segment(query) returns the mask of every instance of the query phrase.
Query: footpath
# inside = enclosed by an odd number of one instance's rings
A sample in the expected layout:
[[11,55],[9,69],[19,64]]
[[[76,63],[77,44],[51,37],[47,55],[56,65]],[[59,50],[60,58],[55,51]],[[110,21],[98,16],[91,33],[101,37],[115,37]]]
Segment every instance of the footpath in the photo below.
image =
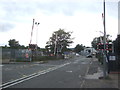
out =
[[99,61],[97,60],[99,59],[93,58],[91,60],[91,65],[90,63],[89,69],[86,76],[84,77],[85,81],[83,87],[81,88],[109,88],[116,89],[120,90],[120,85],[119,82],[120,84],[119,78],[120,80],[120,72],[119,74],[117,73],[113,73],[111,72],[109,73],[107,78],[105,79],[100,77],[103,77],[103,65],[101,65]]

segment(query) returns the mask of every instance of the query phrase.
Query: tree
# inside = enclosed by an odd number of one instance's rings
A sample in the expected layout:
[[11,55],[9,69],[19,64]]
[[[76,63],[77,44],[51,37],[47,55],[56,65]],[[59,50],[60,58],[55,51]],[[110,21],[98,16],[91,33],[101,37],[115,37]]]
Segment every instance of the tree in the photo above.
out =
[[79,44],[78,43],[74,49],[75,52],[78,53],[83,50],[84,50],[84,46],[81,44],[82,45]]
[[91,43],[93,48],[97,49],[97,46],[98,42],[99,42],[97,37],[95,37]]
[[71,36],[72,32],[65,32],[64,29],[60,29],[57,31],[53,32],[52,37],[50,37],[49,41],[45,44],[47,44],[46,47],[47,51],[52,53],[56,52],[54,53],[60,52],[58,53],[62,53],[67,50],[67,46],[68,48],[72,42],[73,43]]
[[19,48],[20,45],[19,42],[14,39],[10,39],[9,42],[8,40],[10,48],[15,48],[13,49]]

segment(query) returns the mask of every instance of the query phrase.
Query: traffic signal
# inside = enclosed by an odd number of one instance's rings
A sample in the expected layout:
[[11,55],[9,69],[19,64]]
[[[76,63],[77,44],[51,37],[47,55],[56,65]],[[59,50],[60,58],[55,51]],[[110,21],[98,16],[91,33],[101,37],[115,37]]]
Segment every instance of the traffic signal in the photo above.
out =
[[97,47],[100,49],[104,49],[104,45],[102,44],[101,44]]
[[[97,49],[100,50],[104,50],[104,45],[103,43],[99,43],[97,46]],[[112,50],[112,44],[109,44],[107,42],[105,47],[107,48],[105,50]]]
[[104,44],[102,43],[98,43],[97,46],[98,51],[99,50],[103,50],[104,48]]

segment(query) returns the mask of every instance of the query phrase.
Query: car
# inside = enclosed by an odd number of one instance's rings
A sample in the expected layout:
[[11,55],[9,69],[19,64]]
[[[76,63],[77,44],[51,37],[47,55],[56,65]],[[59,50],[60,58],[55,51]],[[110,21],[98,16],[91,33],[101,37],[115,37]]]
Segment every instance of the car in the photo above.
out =
[[78,58],[80,56],[77,52],[76,55]]

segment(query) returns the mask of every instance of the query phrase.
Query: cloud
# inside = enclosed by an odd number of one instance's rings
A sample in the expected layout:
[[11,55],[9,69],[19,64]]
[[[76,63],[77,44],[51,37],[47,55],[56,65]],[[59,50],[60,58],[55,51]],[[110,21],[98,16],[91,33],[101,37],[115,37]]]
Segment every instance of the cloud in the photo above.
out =
[[[4,19],[6,18],[7,20],[11,19],[9,20],[14,20],[19,18],[20,17],[26,17],[31,15],[31,16],[35,14],[37,10],[38,11],[41,11],[39,12],[43,11],[43,13],[50,15],[57,13],[63,13],[65,15],[70,16],[74,15],[75,12],[83,10],[82,11],[94,12],[98,12],[103,9],[102,6],[102,1],[98,0],[44,0],[46,1],[40,0],[1,0],[0,2],[0,6],[1,6],[5,13]],[[116,3],[118,2],[113,3],[108,1],[108,8],[112,7],[113,8],[115,7],[116,10]],[[112,8],[110,11],[114,11]]]
[[98,11],[98,8],[97,9],[96,6],[98,7],[97,4],[96,3],[98,2],[92,2],[92,3],[89,1],[90,2],[86,1],[88,2],[83,2],[83,0],[80,0],[78,3],[78,0],[74,0],[76,1],[72,0],[68,1],[69,0],[65,1],[61,0],[62,1],[58,0],[57,1],[55,0],[51,0],[48,2],[44,2],[37,0],[33,1],[35,0],[3,0],[1,1],[0,2],[1,2],[0,5],[4,11],[5,13],[4,19],[6,18],[8,20],[14,20],[20,18],[18,17],[23,17],[31,15],[31,16],[35,14],[34,13],[37,11],[41,11],[39,12],[43,11],[43,14],[45,11],[45,14],[50,14],[48,15],[56,13],[62,13],[68,16],[70,15],[70,16],[74,14],[77,11],[83,10],[90,11]]
[[119,6],[118,8],[118,2],[106,2],[106,13],[113,17],[118,18],[118,10]]
[[18,19],[20,18],[18,17],[25,17],[29,15],[32,15],[34,13],[34,9],[33,11],[34,7],[29,3],[30,4],[23,2],[25,1],[21,2],[18,2],[18,0],[14,0],[8,1],[10,0],[4,0],[6,1],[2,1],[0,4],[2,11],[4,11],[5,15],[4,13],[4,17],[1,18],[5,20],[16,21]]
[[[48,42],[50,35],[51,37],[52,32],[61,28],[65,29],[67,31],[73,31],[73,37],[76,37],[74,43],[75,41],[74,45],[75,47],[76,43],[82,43],[85,45],[90,45],[90,39],[91,41],[94,37],[96,33],[94,32],[97,30],[103,30],[103,24],[101,13],[102,15],[103,9],[103,3],[102,1],[90,0],[0,0],[0,25],[0,32],[4,32],[6,33],[1,33],[5,35],[0,35],[0,37],[2,37],[7,36],[5,41],[1,40],[2,44],[3,43],[7,42],[10,38],[14,38],[20,42],[21,44],[28,45],[28,44],[30,40],[30,36],[32,23],[32,19],[34,18],[40,22],[38,34],[39,34],[38,42],[40,46],[40,47],[44,47],[46,42],[47,40]],[[107,15],[108,15],[116,10],[111,9],[109,11]],[[107,10],[110,8],[107,8],[108,7],[112,6],[113,4],[111,3],[106,6],[107,9]],[[114,19],[113,21],[110,25],[112,26],[112,23],[114,23]],[[116,7],[115,4],[112,8]],[[6,32],[6,31],[11,30],[10,32]],[[109,24],[106,25],[109,26]],[[94,35],[92,34],[95,33]],[[87,37],[84,36],[86,35]],[[21,36],[22,34],[22,38]],[[25,36],[25,40],[24,38]],[[89,36],[89,40],[88,38]]]
[[0,22],[0,32],[5,32],[10,30],[14,28],[14,24],[13,24],[6,22]]

